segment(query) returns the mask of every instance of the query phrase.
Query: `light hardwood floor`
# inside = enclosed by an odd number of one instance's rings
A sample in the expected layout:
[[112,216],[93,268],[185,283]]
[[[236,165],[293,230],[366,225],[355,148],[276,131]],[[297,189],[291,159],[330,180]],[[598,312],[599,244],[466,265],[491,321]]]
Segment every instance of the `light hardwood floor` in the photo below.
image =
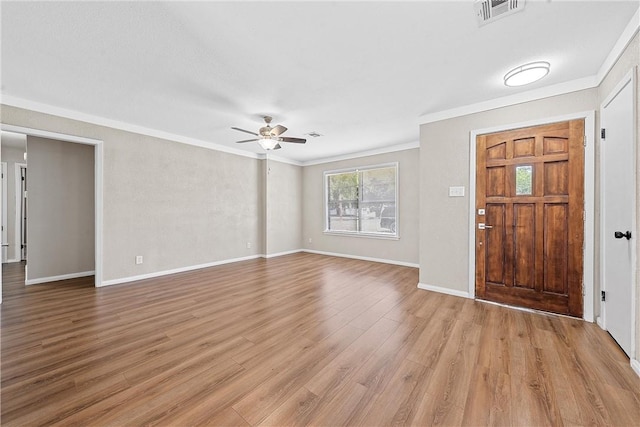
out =
[[417,289],[418,271],[411,268],[308,254],[248,261],[96,290],[85,278],[25,288],[20,264],[4,265],[4,300],[1,310],[1,421],[3,426],[44,425],[113,426],[136,425],[524,425],[638,425],[640,421],[640,379],[632,372],[628,360],[609,336],[595,325],[573,319],[529,313]]

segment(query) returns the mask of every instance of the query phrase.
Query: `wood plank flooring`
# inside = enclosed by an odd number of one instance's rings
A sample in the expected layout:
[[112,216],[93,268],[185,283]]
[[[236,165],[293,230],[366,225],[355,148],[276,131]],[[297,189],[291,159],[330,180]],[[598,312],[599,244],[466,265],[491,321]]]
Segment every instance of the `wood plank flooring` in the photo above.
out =
[[1,309],[1,425],[6,426],[67,425],[89,426],[294,425],[640,425],[640,380],[632,371],[627,358],[607,334],[594,325],[579,320],[525,312],[417,289],[418,271],[412,268],[301,253],[282,257],[241,262],[122,285],[95,289],[86,278],[26,287],[21,264],[4,264],[4,299]]

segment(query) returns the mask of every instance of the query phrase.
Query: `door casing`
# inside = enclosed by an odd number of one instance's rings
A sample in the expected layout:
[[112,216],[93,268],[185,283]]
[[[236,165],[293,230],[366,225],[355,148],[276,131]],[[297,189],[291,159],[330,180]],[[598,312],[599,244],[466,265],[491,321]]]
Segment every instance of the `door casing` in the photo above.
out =
[[15,163],[14,180],[14,194],[15,198],[14,205],[14,221],[15,241],[13,258],[14,262],[20,262],[22,258],[21,238],[22,208],[21,210],[22,200],[22,193],[21,189],[22,185],[21,180],[21,168],[27,168],[27,163]]
[[2,263],[8,262],[9,257],[8,250],[9,252],[8,239],[8,183],[7,166],[7,162],[1,162],[2,168],[2,187],[1,191],[2,197],[2,238],[1,240],[3,245],[2,248]]
[[505,131],[518,128],[535,126],[578,119],[585,119],[585,137],[586,145],[584,153],[584,201],[586,214],[584,224],[585,230],[584,234],[583,289],[583,319],[592,322],[594,321],[594,242],[595,232],[594,228],[595,196],[595,111],[587,111],[567,115],[543,118],[525,122],[513,123],[486,128],[472,130],[470,133],[469,148],[470,146],[469,207],[469,268],[468,293],[471,298],[475,298],[476,243],[476,232],[475,228],[476,220],[475,208],[476,180],[476,140],[478,135]]
[[[17,205],[17,211],[19,211],[19,217],[16,221],[20,230],[19,246],[19,252],[20,256],[18,257],[20,261],[27,261],[27,238],[28,234],[27,225],[27,214],[28,216],[27,207],[27,170],[26,166],[24,166],[20,168],[20,179],[15,182],[20,186],[16,193],[20,200],[19,206]],[[18,243],[18,239],[16,239],[16,244]]]

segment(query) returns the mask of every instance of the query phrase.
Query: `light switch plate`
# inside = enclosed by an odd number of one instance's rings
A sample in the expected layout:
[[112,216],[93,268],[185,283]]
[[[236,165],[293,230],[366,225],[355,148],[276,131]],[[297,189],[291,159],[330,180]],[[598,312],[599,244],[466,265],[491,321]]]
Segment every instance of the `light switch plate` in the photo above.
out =
[[464,197],[465,191],[465,187],[463,186],[451,186],[453,187],[449,187],[449,197]]

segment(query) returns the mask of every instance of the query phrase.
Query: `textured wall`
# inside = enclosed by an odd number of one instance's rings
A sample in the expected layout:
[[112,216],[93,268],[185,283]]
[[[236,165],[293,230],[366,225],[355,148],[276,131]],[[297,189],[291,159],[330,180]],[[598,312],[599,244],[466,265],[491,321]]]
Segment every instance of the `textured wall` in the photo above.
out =
[[[262,200],[262,166],[259,160],[188,145],[17,108],[2,105],[2,123],[97,139],[104,141],[104,213],[103,280],[111,280],[230,259],[260,254],[263,249]],[[135,265],[135,255],[144,255],[144,264]],[[247,241],[252,243],[251,250],[246,247]]]
[[[314,250],[396,261],[413,264],[418,264],[418,220],[419,194],[418,190],[419,162],[418,149],[401,151],[303,167],[304,204],[303,209],[303,240],[304,248]],[[400,239],[395,240],[361,237],[332,235],[323,233],[325,227],[324,210],[324,188],[323,175],[324,171],[355,167],[362,167],[398,161],[399,213],[399,227]],[[310,237],[313,243],[308,243]]]
[[302,246],[302,206],[303,202],[302,183],[302,167],[271,160],[266,160],[266,218],[266,241],[266,247],[265,254],[270,255],[288,251],[299,250]]
[[27,140],[28,158],[29,162],[27,180],[27,281],[62,275],[91,271],[95,270],[94,187],[94,147],[91,146],[28,136]]
[[[24,153],[26,150],[26,136],[24,139],[25,149],[13,147],[2,146],[1,157],[2,162],[7,162],[7,243],[7,261],[17,261],[20,259],[19,234],[16,236],[15,224],[16,222],[15,181],[15,163],[26,163],[24,159]],[[16,245],[16,237],[18,241]]]
[[[420,278],[421,283],[467,292],[469,284],[469,197],[476,197],[469,192],[470,168],[469,164],[470,146],[470,132],[474,130],[551,117],[597,109],[597,93],[595,88],[516,105],[421,125],[420,130]],[[448,198],[448,186],[466,186],[465,197]]]

